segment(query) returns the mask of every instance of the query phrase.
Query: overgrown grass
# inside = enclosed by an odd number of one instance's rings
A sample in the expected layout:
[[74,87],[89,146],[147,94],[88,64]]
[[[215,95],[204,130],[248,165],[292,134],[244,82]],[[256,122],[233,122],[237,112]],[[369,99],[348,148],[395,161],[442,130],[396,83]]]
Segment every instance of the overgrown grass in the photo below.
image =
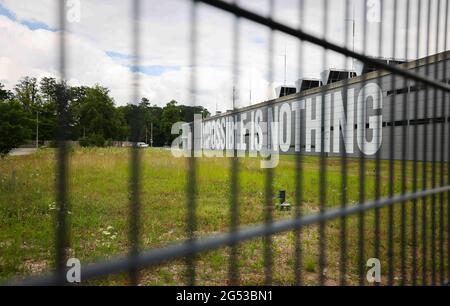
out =
[[[31,156],[9,157],[0,161],[0,281],[51,270],[53,265],[55,198],[55,159],[53,149],[44,149]],[[69,177],[71,238],[70,254],[86,263],[126,253],[128,248],[128,215],[129,151],[125,149],[108,148],[104,149],[78,149],[71,152]],[[141,246],[146,249],[158,247],[183,240],[186,236],[186,186],[187,164],[184,159],[173,158],[168,150],[157,149],[142,150],[141,195]],[[230,160],[222,158],[205,158],[198,161],[197,236],[204,236],[227,231],[230,223]],[[264,202],[265,170],[260,168],[258,159],[247,158],[239,160],[239,223],[243,226],[264,222],[265,208]],[[435,237],[436,262],[439,270],[441,238],[445,249],[448,244],[448,235],[439,231],[441,225],[447,230],[447,197],[436,196],[434,207],[432,198],[417,202],[418,276],[422,270],[422,208],[426,208],[427,217],[425,224],[427,243],[426,269],[429,282],[431,277],[431,239]],[[288,285],[294,283],[294,232],[273,235],[273,283]],[[259,285],[264,283],[263,238],[239,244],[239,270],[241,284]],[[197,256],[197,284],[219,285],[227,284],[229,256],[227,247]],[[318,226],[314,225],[301,230],[302,262],[301,274],[304,284],[317,284],[319,276],[318,249]],[[317,213],[319,209],[319,157],[303,157],[302,213],[306,214]],[[341,238],[341,220],[326,223],[326,284],[339,284],[339,253],[343,245]],[[185,283],[185,265],[183,259],[141,271],[141,283],[148,285],[165,284],[172,285]],[[346,242],[347,280],[349,284],[358,284],[358,216],[352,216],[346,220]],[[275,169],[273,189],[275,195],[279,189],[286,189],[289,203],[295,203],[295,156],[281,156],[280,165]],[[328,158],[327,163],[327,207],[341,206],[341,162],[339,158]],[[387,284],[389,219],[387,208],[380,210],[380,258],[382,266],[383,284]],[[401,204],[394,207],[393,229],[395,282],[400,284],[401,252]],[[358,203],[360,186],[359,160],[350,159],[347,166],[348,174],[347,195],[349,204]],[[406,219],[406,283],[411,283],[412,261],[412,203],[405,203],[404,208]],[[364,262],[374,256],[375,213],[371,211],[364,215]],[[366,161],[365,197],[370,200],[375,194],[375,161]],[[389,161],[381,161],[381,195],[389,195]],[[90,282],[101,284],[123,284],[128,282],[127,275],[117,275]],[[401,192],[401,162],[395,162],[394,193]],[[273,209],[274,219],[292,218],[295,210],[283,212]],[[412,189],[412,163],[408,162],[406,180],[408,190]],[[431,217],[433,206],[436,219],[435,232],[431,232]],[[431,165],[427,165],[427,186],[431,187]],[[443,261],[446,269],[448,260],[445,254]],[[420,174],[417,186],[422,186]],[[439,182],[439,163],[436,173]]]

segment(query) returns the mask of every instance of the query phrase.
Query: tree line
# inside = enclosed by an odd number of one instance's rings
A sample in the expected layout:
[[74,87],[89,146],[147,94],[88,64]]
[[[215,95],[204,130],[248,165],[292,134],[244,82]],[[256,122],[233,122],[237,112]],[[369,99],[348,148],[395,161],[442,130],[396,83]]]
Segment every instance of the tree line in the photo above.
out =
[[[174,123],[180,121],[188,122],[193,121],[194,114],[202,114],[204,118],[209,115],[208,110],[200,106],[195,107],[182,105],[173,99],[163,107],[157,106],[144,97],[137,103],[130,103],[124,106],[116,106],[108,88],[98,85],[90,87],[86,86],[70,86],[51,77],[44,77],[39,80],[32,77],[24,77],[14,86],[13,90],[7,90],[4,85],[0,83],[0,155],[5,156],[11,149],[36,138],[38,132],[39,140],[52,140],[56,139],[58,113],[63,113],[67,123],[66,140],[79,141],[81,146],[104,146],[111,145],[113,141],[125,141],[132,140],[148,142],[153,134],[153,146],[160,146],[169,145],[177,135],[171,135],[171,128]],[[65,105],[65,109],[61,109],[60,105]],[[134,128],[132,134],[132,123]]]

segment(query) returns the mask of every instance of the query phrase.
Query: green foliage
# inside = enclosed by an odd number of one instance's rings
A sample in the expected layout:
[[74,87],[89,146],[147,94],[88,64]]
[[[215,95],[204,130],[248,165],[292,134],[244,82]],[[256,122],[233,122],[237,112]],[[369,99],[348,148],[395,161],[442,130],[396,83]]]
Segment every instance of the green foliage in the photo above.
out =
[[34,113],[38,110],[41,103],[41,97],[39,91],[39,87],[38,82],[36,78],[25,77],[20,80],[14,89],[15,91],[15,97],[21,104],[27,112]]
[[12,92],[8,90],[4,89],[4,85],[0,83],[0,101],[8,100],[12,98],[13,96]]
[[3,159],[10,150],[23,144],[28,139],[30,135],[29,122],[27,115],[18,102],[9,100],[5,100],[7,101],[0,102],[0,155]]
[[151,105],[150,100],[144,97],[138,105],[130,104],[123,106],[116,107],[108,89],[99,85],[91,87],[83,86],[69,86],[64,82],[60,83],[55,78],[43,77],[40,81],[35,78],[23,77],[14,88],[14,93],[4,89],[4,85],[0,84],[0,101],[7,100],[15,100],[26,115],[27,121],[28,140],[36,138],[37,126],[39,127],[39,140],[52,140],[56,138],[58,111],[58,102],[63,101],[67,107],[64,111],[68,122],[67,139],[78,140],[87,146],[105,146],[105,139],[111,144],[113,140],[120,141],[141,141],[158,146],[170,145],[176,135],[171,135],[171,128],[174,123],[181,121],[188,122],[193,121],[195,114],[201,114],[204,118],[210,113],[204,108],[179,105],[177,101],[171,100],[164,108],[156,105]]
[[104,147],[106,143],[105,139],[102,135],[96,134],[89,135],[91,136],[81,138],[79,141],[80,146],[85,147]]

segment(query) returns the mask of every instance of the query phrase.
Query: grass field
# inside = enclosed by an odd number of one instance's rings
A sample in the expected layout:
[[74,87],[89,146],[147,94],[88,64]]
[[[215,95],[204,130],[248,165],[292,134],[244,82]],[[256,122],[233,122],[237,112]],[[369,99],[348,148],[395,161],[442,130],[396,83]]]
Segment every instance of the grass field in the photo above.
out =
[[[52,270],[54,239],[53,220],[56,209],[54,196],[55,174],[55,159],[53,149],[43,149],[30,156],[8,157],[0,162],[0,281]],[[127,252],[128,212],[129,150],[116,148],[99,149],[77,149],[70,153],[70,216],[72,233],[70,254],[85,263],[102,259]],[[187,165],[186,160],[173,158],[168,150],[150,149],[142,151],[142,212],[142,248],[155,248],[185,239],[186,217],[186,204],[185,200]],[[205,158],[198,161],[198,237],[228,231],[230,208],[229,160],[222,158]],[[240,159],[240,183],[239,212],[241,225],[257,224],[264,221],[264,193],[265,171],[259,168],[259,159]],[[294,233],[283,233],[273,237],[273,284],[289,285],[294,283]],[[258,239],[239,245],[240,284],[258,285],[264,283],[263,240]],[[197,275],[198,285],[227,285],[229,250],[224,248],[198,256]],[[303,267],[302,276],[305,284],[318,284],[318,229],[316,225],[302,230]],[[141,271],[141,283],[146,285],[185,284],[185,265],[183,259]],[[319,173],[319,159],[315,157],[304,157],[303,214],[318,213]],[[327,285],[339,284],[340,222],[336,220],[326,225]],[[441,236],[438,229],[441,224],[447,229],[447,204],[441,207],[439,195],[436,199],[436,232],[431,233],[431,198],[426,203],[427,218],[426,227],[428,240],[426,270],[431,278],[431,238],[436,236],[437,265],[440,263],[440,239],[445,239],[443,246],[447,247],[447,233]],[[347,279],[350,284],[358,284],[358,217],[354,216],[347,219]],[[287,200],[293,204],[295,195],[295,156],[281,156],[280,165],[275,169],[274,192],[284,188],[287,192]],[[329,158],[327,166],[327,207],[340,206],[341,189],[340,158]],[[380,225],[381,233],[380,245],[383,280],[385,285],[388,262],[388,210],[382,208]],[[359,196],[359,160],[350,160],[348,164],[348,203],[356,203]],[[396,206],[394,214],[394,265],[396,273],[395,282],[400,283],[400,206]],[[365,261],[374,256],[374,212],[365,214]],[[407,277],[406,284],[410,282],[412,253],[411,226],[411,202],[405,206],[407,218]],[[373,198],[375,187],[375,162],[366,161],[366,198]],[[386,196],[389,191],[389,162],[382,161],[381,193]],[[90,283],[101,284],[127,284],[127,275],[115,275]],[[395,193],[401,191],[400,163],[396,162]],[[291,218],[295,212],[273,211],[276,219]],[[408,162],[407,183],[409,190],[412,185],[412,164]],[[418,236],[420,239],[422,202],[418,203]],[[418,239],[419,272],[422,264],[420,258],[422,242]],[[446,218],[440,220],[441,209]],[[446,266],[448,257],[444,256],[443,261]]]

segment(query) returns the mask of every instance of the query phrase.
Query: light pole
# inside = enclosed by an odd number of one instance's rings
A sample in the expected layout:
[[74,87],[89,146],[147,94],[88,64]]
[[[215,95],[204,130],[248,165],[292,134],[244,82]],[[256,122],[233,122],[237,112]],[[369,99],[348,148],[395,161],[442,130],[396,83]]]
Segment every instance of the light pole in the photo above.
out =
[[285,50],[284,54],[278,55],[284,57],[284,87],[283,91],[284,97],[286,94],[287,78],[287,48],[285,44]]
[[39,147],[39,143],[38,145],[39,139],[39,113],[40,112],[36,111],[36,119],[37,117],[36,124],[36,149],[40,148]]
[[146,123],[145,128],[145,143],[149,144],[148,143],[148,128]]
[[151,138],[150,139],[151,147],[153,147],[153,122],[151,122],[151,137],[150,135]]
[[[355,52],[355,26],[356,28],[355,19],[355,7],[354,2],[352,2],[353,10],[353,15],[351,19],[345,19],[345,21],[349,21],[352,22],[352,51]],[[354,58],[352,58],[352,63],[351,70],[355,69],[354,68]]]

